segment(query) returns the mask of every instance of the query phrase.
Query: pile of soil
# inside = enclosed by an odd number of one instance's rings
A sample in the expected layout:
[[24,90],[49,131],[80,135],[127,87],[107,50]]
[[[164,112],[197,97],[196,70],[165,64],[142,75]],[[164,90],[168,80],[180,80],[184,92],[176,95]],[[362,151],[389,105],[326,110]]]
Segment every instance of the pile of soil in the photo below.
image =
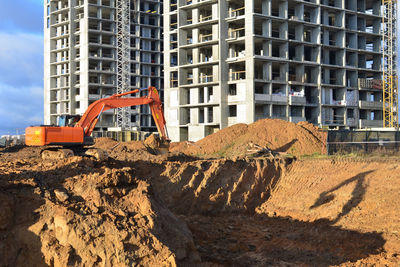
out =
[[146,161],[157,160],[160,158],[150,151],[146,146],[143,141],[139,141],[119,142],[107,137],[103,137],[101,138],[96,138],[94,146],[98,148],[105,150],[111,158],[123,161],[145,160]]
[[224,129],[214,134],[208,136],[195,143],[186,142],[182,142],[171,147],[171,151],[178,151],[190,155],[210,157],[226,157],[230,158],[244,156],[248,153],[250,145],[261,147],[277,152],[284,152],[296,156],[315,154],[326,154],[326,133],[321,131],[317,127],[307,122],[301,122],[297,124],[277,119],[263,119],[249,125],[243,124],[238,124]]
[[[397,266],[400,261],[400,200],[397,195],[400,190],[400,161],[395,158],[380,160],[376,159],[310,158],[298,160],[280,155],[268,157],[242,157],[203,159],[175,154],[153,156],[142,142],[119,143],[107,138],[96,139],[95,147],[105,149],[110,157],[106,162],[80,157],[45,162],[40,157],[40,149],[23,147],[0,151],[0,266],[7,266],[49,266],[276,266]],[[218,154],[237,155],[246,151],[241,145],[253,142],[277,151],[287,151],[294,147],[298,152],[307,153],[318,150],[324,142],[324,134],[307,123],[292,124],[274,120],[264,120],[251,125],[237,125],[219,132],[191,145],[183,143],[175,144],[176,152],[180,146],[188,150],[201,145],[205,148],[190,152],[209,156]],[[281,149],[288,142],[298,140]]]
[[29,161],[23,160],[1,163],[0,186],[0,253],[2,266],[23,266],[27,263],[36,266],[130,266],[134,265],[149,266],[175,266],[179,264],[195,264],[201,261],[194,245],[191,233],[183,221],[170,212],[152,192],[150,184],[146,181],[137,177],[132,168],[120,165],[115,161],[99,162],[79,157],[75,157],[55,162],[39,162],[33,165]]

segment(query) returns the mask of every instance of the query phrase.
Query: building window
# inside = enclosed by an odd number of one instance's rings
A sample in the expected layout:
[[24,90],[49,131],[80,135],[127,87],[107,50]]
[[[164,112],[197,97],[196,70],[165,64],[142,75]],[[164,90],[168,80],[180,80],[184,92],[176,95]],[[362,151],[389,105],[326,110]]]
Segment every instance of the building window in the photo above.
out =
[[227,106],[229,107],[229,117],[236,117],[237,115],[237,105],[231,105]]
[[237,95],[237,91],[236,84],[230,84],[229,87],[229,95]]
[[353,118],[354,118],[354,110],[352,109],[348,109],[347,112],[347,118],[350,118],[348,119]]

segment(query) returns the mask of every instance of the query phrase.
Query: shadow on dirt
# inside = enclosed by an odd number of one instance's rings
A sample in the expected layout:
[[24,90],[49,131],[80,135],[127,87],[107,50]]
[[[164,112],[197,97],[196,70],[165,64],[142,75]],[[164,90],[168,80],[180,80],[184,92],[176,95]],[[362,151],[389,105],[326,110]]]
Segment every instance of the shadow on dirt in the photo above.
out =
[[[332,225],[359,204],[366,190],[365,177],[369,172],[365,172],[349,179],[326,192],[323,192],[313,206],[317,207],[331,200],[334,191],[352,182],[357,183],[352,195],[352,199],[344,206],[342,211],[334,221],[322,220],[314,222],[306,222],[278,217],[269,217],[265,215],[254,215],[254,208],[268,200],[271,191],[276,187],[285,167],[285,162],[271,159],[257,160],[248,162],[243,160],[232,161],[228,160],[173,162],[119,161],[111,159],[104,162],[83,159],[54,169],[44,171],[24,170],[12,173],[0,173],[0,198],[8,199],[10,208],[14,213],[4,215],[13,219],[5,224],[4,228],[0,223],[0,254],[8,256],[0,261],[0,265],[21,266],[28,261],[30,265],[45,266],[41,250],[41,241],[28,228],[37,221],[37,209],[44,204],[46,190],[50,191],[50,197],[54,198],[53,189],[63,189],[63,182],[69,177],[96,172],[100,176],[103,172],[103,167],[114,168],[133,167],[132,175],[149,182],[156,197],[173,211],[184,217],[193,234],[195,243],[204,262],[218,263],[227,266],[265,266],[282,264],[327,266],[356,261],[382,252],[385,241],[380,233],[361,233],[337,227]],[[4,206],[7,201],[0,201],[0,218],[4,218],[3,213],[8,210]]]
[[239,160],[234,161],[228,160],[201,161],[183,164],[176,162],[158,164],[146,162],[135,162],[135,174],[148,180],[151,184],[157,196],[162,199],[173,212],[184,216],[193,234],[203,261],[230,266],[266,266],[280,264],[327,266],[356,261],[381,252],[386,241],[380,233],[361,233],[332,225],[344,216],[360,203],[366,191],[365,176],[370,172],[365,172],[351,178],[321,195],[314,205],[321,205],[332,199],[331,193],[348,183],[357,182],[351,198],[335,221],[323,220],[308,222],[279,217],[269,217],[265,215],[254,215],[254,209],[259,205],[268,201],[270,194],[278,184],[287,163],[269,159],[249,161]]
[[319,197],[315,202],[309,209],[313,209],[328,203],[334,199],[333,193],[343,187],[351,183],[355,182],[356,184],[352,192],[352,196],[343,207],[341,212],[338,214],[336,219],[330,223],[334,224],[337,222],[343,217],[348,214],[351,210],[359,205],[363,199],[366,192],[367,186],[365,183],[365,177],[374,171],[368,171],[359,174],[353,177],[348,179],[329,190],[321,193]]
[[348,262],[355,262],[372,254],[378,254],[382,252],[385,241],[379,233],[361,233],[332,226],[330,222],[304,222],[281,217],[253,216],[255,217],[234,214],[222,214],[217,217],[192,216],[186,218],[203,261],[221,264],[227,266],[293,266],[327,266],[336,265]]
[[38,214],[35,210],[44,204],[44,200],[39,196],[34,193],[34,186],[23,184],[7,184],[1,183],[0,188],[0,266],[26,266],[27,263],[32,266],[47,266],[44,262],[41,250],[41,245],[40,238],[28,229],[32,225],[38,220]]
[[0,150],[0,152],[5,153],[15,153],[20,151],[21,150],[27,146],[23,145],[11,145],[13,146],[9,146],[4,148]]
[[293,139],[293,140],[286,144],[274,150],[276,152],[288,152],[293,145],[299,140],[297,139]]

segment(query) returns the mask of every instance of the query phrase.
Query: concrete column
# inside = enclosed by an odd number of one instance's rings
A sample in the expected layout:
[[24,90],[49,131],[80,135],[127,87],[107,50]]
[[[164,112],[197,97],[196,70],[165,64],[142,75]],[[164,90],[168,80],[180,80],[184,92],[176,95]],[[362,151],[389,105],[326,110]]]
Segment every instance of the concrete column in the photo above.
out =
[[218,86],[220,96],[219,103],[219,107],[214,108],[213,117],[214,115],[214,121],[219,121],[221,129],[228,126],[228,107],[227,103],[228,95],[228,84],[229,68],[226,62],[228,55],[228,45],[226,41],[228,37],[228,25],[225,19],[227,16],[226,12],[227,8],[227,1],[219,1],[219,30],[219,47],[218,45],[219,53],[218,51],[219,57],[219,88]]

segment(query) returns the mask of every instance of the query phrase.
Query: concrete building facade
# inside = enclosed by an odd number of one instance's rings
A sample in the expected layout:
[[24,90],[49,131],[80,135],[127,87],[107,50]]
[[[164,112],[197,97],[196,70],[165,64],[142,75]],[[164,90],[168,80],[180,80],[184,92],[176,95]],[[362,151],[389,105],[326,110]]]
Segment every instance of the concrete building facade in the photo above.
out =
[[249,0],[166,0],[164,4],[165,80],[165,107],[168,130],[173,141],[188,140],[195,141],[218,130],[237,123],[250,123],[263,118],[277,118],[293,122],[308,121],[317,125],[333,128],[351,128],[382,127],[382,80],[381,24],[380,1],[366,0]]
[[[83,114],[91,103],[99,99],[115,94],[117,90],[117,48],[116,4],[118,0],[46,0],[44,4],[44,66],[44,120],[46,125],[56,125],[59,116],[65,114]],[[157,87],[163,97],[163,57],[161,51],[163,50],[162,31],[163,22],[162,18],[163,4],[158,0],[139,0],[131,1],[130,10],[130,55],[130,86],[126,91],[141,88],[146,88],[150,85]],[[129,128],[144,131],[153,131],[157,129],[152,121],[149,108],[145,106],[138,106],[129,108]],[[104,111],[95,130],[106,130],[110,127],[116,127],[116,115],[114,110]]]

